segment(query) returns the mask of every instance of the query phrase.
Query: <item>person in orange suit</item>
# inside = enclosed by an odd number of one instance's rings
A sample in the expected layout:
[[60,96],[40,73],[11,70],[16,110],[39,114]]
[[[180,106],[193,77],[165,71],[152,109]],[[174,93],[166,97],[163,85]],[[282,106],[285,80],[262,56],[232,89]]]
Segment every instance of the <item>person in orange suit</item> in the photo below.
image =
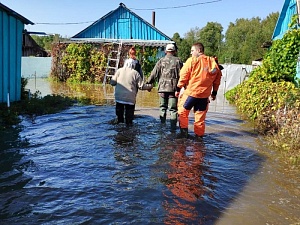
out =
[[[194,125],[194,132],[197,138],[202,138],[205,132],[205,120],[210,100],[215,100],[220,83],[222,74],[215,59],[204,54],[204,47],[202,43],[195,43],[191,48],[191,56],[185,63],[180,72],[180,78],[177,85],[175,96],[179,97],[178,104],[178,110],[180,131],[179,138],[188,138],[189,113],[192,108],[194,108],[194,114],[195,118]],[[183,87],[184,89],[183,93],[179,96],[180,91]]]

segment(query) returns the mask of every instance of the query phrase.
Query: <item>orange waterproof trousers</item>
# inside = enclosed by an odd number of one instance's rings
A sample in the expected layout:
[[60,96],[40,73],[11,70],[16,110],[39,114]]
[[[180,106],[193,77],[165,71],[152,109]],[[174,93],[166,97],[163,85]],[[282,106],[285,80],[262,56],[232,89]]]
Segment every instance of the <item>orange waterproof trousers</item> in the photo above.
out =
[[[195,110],[196,107],[194,107],[194,133],[198,136],[203,136],[205,132],[205,120],[208,109],[208,100],[207,98],[207,103],[204,109],[199,110]],[[189,114],[191,109],[187,109],[185,108],[185,104],[189,96],[183,93],[179,98],[178,101],[178,108],[179,124],[180,128],[188,128],[189,122]]]

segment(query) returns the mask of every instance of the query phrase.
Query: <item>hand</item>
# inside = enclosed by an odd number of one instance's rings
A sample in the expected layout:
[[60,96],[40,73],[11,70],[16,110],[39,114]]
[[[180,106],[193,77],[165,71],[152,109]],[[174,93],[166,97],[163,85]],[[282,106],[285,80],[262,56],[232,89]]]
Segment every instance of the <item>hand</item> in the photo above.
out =
[[216,98],[216,96],[214,95],[212,95],[210,96],[212,101],[214,101]]
[[175,97],[179,98],[177,97],[179,97],[179,93],[181,93],[176,91],[175,93]]
[[148,83],[147,86],[152,87],[146,91],[150,92],[151,92],[151,91],[153,87],[153,85]]

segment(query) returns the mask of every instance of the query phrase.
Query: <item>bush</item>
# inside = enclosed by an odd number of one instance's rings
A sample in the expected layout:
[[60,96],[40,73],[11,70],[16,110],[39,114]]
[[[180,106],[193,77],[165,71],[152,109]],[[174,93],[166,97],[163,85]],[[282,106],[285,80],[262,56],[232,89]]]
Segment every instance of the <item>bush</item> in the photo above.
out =
[[287,159],[293,164],[300,164],[300,107],[289,110],[280,110],[274,118],[278,127],[278,132],[273,132],[266,137],[272,147],[277,149],[282,152],[286,159]]
[[276,40],[263,59],[263,64],[251,72],[250,78],[225,94],[226,98],[232,103],[236,105],[238,110],[244,118],[253,121],[259,133],[266,134],[270,145],[284,153],[285,157],[294,164],[299,164],[300,150],[300,90],[294,85],[298,83],[295,78],[296,72],[296,65],[300,47],[300,29],[290,29],[281,40]]
[[0,130],[1,130],[14,126],[12,125],[17,125],[20,121],[20,115],[28,116],[34,118],[35,116],[54,113],[58,112],[62,110],[66,109],[74,104],[75,100],[68,97],[61,96],[57,95],[48,95],[42,98],[41,99],[40,94],[41,93],[37,92],[32,95],[30,99],[27,99],[16,102],[11,103],[11,106],[8,108],[6,104],[0,104]]

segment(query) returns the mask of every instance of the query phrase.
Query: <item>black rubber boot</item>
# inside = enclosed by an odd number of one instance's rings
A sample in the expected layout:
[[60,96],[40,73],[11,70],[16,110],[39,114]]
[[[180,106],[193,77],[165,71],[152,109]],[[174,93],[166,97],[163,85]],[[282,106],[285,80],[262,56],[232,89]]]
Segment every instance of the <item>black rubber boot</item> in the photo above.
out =
[[166,116],[160,116],[160,120],[162,124],[165,124],[166,122]]
[[117,123],[124,123],[124,105],[120,103],[116,103],[116,109]]
[[130,120],[126,119],[126,126],[129,127],[133,126],[133,124],[132,120]]
[[170,121],[171,125],[170,128],[171,132],[176,132],[177,126],[177,120],[172,120]]
[[198,141],[203,141],[203,136],[201,136],[195,135],[195,140]]
[[188,138],[188,128],[180,128],[180,132],[177,136],[176,138],[179,139],[184,138]]

